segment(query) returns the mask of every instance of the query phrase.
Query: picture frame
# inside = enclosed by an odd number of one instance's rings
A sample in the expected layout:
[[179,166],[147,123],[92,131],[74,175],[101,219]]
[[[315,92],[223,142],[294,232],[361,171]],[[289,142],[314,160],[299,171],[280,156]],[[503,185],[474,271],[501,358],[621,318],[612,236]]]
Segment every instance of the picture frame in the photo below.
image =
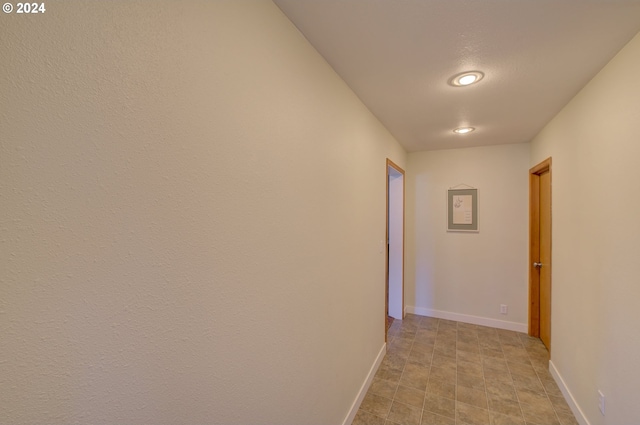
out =
[[448,189],[447,194],[447,232],[479,232],[478,211],[478,188],[466,188],[464,189]]

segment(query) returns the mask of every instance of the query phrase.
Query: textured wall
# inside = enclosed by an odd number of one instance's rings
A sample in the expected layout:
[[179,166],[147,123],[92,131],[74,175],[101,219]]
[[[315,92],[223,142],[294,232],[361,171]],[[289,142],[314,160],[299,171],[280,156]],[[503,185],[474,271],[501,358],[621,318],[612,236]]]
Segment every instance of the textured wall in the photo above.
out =
[[385,157],[403,165],[405,153],[272,2],[50,1],[45,15],[5,15],[0,18],[0,423],[45,424],[341,423],[383,343],[384,257],[377,249],[385,233]]
[[[526,328],[527,319],[528,207],[529,144],[509,145],[413,153],[409,154],[407,177],[407,223],[406,304],[420,312],[432,314],[432,310],[449,314],[460,320],[470,320],[462,316],[474,316],[493,326],[512,328]],[[463,233],[447,232],[447,189],[459,184],[465,184],[478,188],[478,209],[479,233]],[[506,316],[499,313],[500,304],[507,304],[510,310]]]
[[[638,259],[640,234],[640,170],[638,163],[640,148],[637,131],[640,120],[640,88],[637,77],[640,72],[640,36],[636,36],[563,110],[531,143],[532,165],[549,157],[553,157],[552,194],[553,245],[551,359],[591,425],[640,423],[639,389],[640,369],[638,358],[640,351],[640,311],[638,307],[640,266]],[[597,389],[602,389],[606,397],[606,416],[602,416],[598,409]]]

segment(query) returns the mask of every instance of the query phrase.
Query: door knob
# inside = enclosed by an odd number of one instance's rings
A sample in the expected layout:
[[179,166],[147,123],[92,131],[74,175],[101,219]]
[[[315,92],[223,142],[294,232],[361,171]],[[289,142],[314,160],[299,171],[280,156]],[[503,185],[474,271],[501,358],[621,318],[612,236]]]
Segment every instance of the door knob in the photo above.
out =
[[535,268],[540,268],[542,267],[542,263],[540,262],[534,262],[533,265]]

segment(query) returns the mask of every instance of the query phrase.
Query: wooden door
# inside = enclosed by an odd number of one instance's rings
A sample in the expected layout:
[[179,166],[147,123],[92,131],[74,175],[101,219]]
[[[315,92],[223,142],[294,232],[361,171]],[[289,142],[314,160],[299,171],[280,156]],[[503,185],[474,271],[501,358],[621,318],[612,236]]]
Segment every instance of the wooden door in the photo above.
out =
[[551,246],[551,157],[530,170],[530,228],[529,283],[529,334],[540,338],[550,351],[551,333]]

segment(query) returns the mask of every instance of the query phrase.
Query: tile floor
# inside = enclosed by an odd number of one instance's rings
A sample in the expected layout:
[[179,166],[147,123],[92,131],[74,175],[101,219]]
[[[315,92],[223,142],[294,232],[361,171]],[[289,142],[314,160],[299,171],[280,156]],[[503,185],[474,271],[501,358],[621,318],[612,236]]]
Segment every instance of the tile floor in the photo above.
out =
[[548,352],[539,339],[521,333],[408,314],[403,322],[396,319],[389,330],[387,352],[352,424],[354,425],[579,425],[548,370]]

